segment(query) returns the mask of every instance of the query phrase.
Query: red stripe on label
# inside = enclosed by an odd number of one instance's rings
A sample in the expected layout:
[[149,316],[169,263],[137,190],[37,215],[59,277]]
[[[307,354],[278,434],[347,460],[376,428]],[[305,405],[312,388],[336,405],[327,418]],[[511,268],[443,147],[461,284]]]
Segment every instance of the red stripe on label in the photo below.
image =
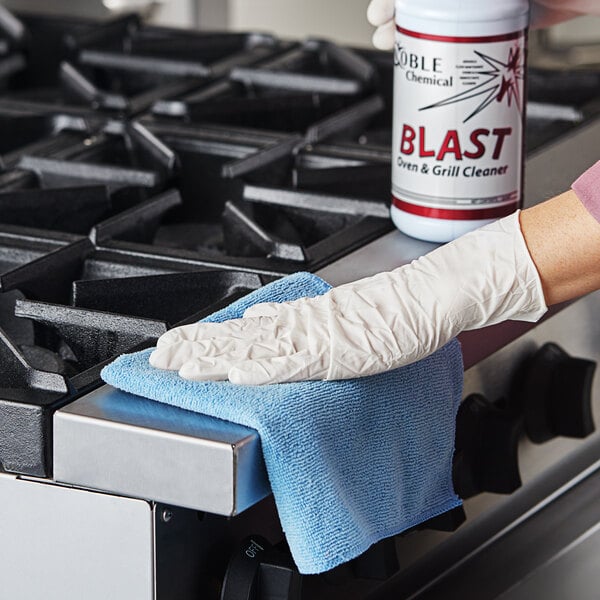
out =
[[513,40],[525,35],[525,30],[518,31],[510,33],[490,36],[467,37],[461,36],[449,36],[426,34],[406,29],[396,25],[396,29],[398,32],[408,36],[431,41],[458,43],[489,43]]
[[422,206],[413,204],[402,200],[392,195],[392,204],[397,208],[408,213],[424,217],[451,220],[474,220],[495,219],[507,216],[515,211],[518,207],[518,203],[483,209],[446,209]]

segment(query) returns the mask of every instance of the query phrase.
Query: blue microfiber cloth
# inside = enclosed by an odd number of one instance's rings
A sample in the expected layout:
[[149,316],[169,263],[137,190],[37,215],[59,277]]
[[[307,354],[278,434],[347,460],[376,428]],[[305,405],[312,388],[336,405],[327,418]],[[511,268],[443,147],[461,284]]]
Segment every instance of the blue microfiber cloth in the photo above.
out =
[[[461,504],[451,484],[456,412],[461,398],[463,377],[462,358],[458,341],[453,341],[433,355],[417,363],[383,374],[361,379],[327,382],[305,382],[254,387],[233,385],[228,382],[192,382],[181,379],[175,372],[156,370],[148,364],[149,350],[122,356],[103,369],[102,376],[106,382],[127,392],[254,428],[259,432],[265,462],[281,523],[294,559],[301,573],[314,574],[331,569],[361,554],[380,539],[400,533]],[[256,303],[286,301],[325,293],[331,286],[310,273],[298,273],[262,287],[205,320],[217,322],[242,316],[245,309]]]

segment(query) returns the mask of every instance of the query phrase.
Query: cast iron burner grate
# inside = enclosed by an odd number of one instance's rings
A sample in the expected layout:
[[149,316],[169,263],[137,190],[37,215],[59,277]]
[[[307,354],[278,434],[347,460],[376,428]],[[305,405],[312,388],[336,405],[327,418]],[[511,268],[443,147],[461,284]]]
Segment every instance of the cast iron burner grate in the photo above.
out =
[[21,21],[0,5],[0,89],[4,88],[6,81],[10,79],[13,75],[23,70],[26,66],[26,44],[27,32]]
[[0,106],[0,130],[2,134],[0,138],[0,156],[4,168],[13,161],[12,155],[20,152],[36,142],[42,141],[47,143],[49,139],[55,138],[59,134],[67,129],[79,130],[85,129],[86,125],[82,119],[73,118],[66,115],[42,113],[32,113]]
[[175,154],[179,170],[173,184],[181,191],[181,204],[163,213],[153,221],[153,228],[143,227],[140,210],[136,208],[99,224],[94,229],[94,240],[105,247],[124,247],[118,242],[129,242],[128,248],[144,253],[169,252],[168,256],[206,261],[206,265],[230,267],[242,265],[246,268],[283,274],[300,269],[313,270],[390,229],[387,199],[388,195],[389,165],[386,153],[345,152],[343,148],[316,150],[295,138],[291,144],[286,136],[257,135],[250,132],[162,125],[150,121],[147,126]]
[[228,78],[203,87],[198,91],[178,99],[160,100],[154,104],[153,111],[158,115],[173,117],[184,117],[187,121],[246,127],[252,127],[271,131],[304,132],[316,122],[350,106],[371,93],[375,86],[376,72],[372,65],[358,54],[352,51],[327,42],[310,40],[302,44],[295,44],[285,51],[254,66],[236,65],[230,69]]
[[60,65],[63,61],[74,60],[80,47],[104,39],[108,39],[114,36],[125,36],[130,29],[140,27],[139,19],[135,15],[100,23],[76,19],[26,14],[17,18],[3,9],[0,15],[0,28],[11,41],[11,46],[19,49],[25,57],[25,63],[22,68],[3,80],[3,95],[17,95],[21,98],[29,98],[39,100],[57,98],[60,85]]
[[[204,34],[154,28],[142,28],[139,19],[133,15],[92,27],[87,23],[29,17],[18,23],[23,32],[30,26],[30,35],[21,34],[23,45],[30,59],[26,62],[23,54],[14,54],[4,59],[0,56],[0,80],[4,78],[9,97],[59,106],[71,105],[124,114],[139,113],[159,99],[187,92],[198,86],[199,82],[211,80],[228,72],[232,64],[252,64],[270,55],[279,48],[279,42],[271,36],[256,34]],[[50,57],[40,54],[40,46],[49,50]],[[34,37],[38,42],[34,47],[30,42]],[[16,77],[9,77],[17,71],[23,71]],[[0,17],[0,29],[4,22]]]
[[49,476],[51,472],[50,432],[52,412],[98,384],[101,367],[119,354],[148,346],[173,325],[198,320],[264,284],[266,279],[252,273],[202,270],[202,266],[149,257],[142,259],[96,249],[88,238],[60,235],[51,241],[26,235],[26,230],[4,228],[0,233],[0,357],[3,367],[0,377],[0,462],[5,470],[37,476]]
[[84,65],[101,68],[113,68],[133,73],[146,72],[173,76],[201,78],[212,78],[226,75],[233,65],[251,65],[270,56],[275,52],[290,45],[282,43],[271,35],[255,33],[204,33],[162,28],[144,27],[131,28],[124,36],[105,39],[81,48],[79,55],[79,62]]
[[158,200],[153,197],[172,175],[175,168],[174,156],[141,125],[135,124],[128,128],[117,128],[117,133],[68,133],[62,145],[55,139],[50,151],[43,152],[38,146],[36,154],[20,155],[13,168],[0,175],[0,223],[40,229],[82,234],[88,234],[94,225],[103,220],[139,204],[146,206],[145,223],[159,204],[164,211],[180,202],[176,193]]

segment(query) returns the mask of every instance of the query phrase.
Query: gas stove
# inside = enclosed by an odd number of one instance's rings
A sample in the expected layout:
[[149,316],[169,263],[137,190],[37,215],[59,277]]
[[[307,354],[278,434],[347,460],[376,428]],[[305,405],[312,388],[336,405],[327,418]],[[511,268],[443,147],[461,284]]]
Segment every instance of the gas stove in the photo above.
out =
[[[597,294],[556,310],[540,326],[510,323],[463,335],[466,397],[458,417],[454,481],[466,505],[395,539],[384,540],[347,565],[320,576],[300,577],[290,559],[271,498],[257,434],[253,430],[130,396],[102,385],[98,372],[115,356],[150,346],[171,326],[193,322],[270,281],[299,270],[313,271],[335,285],[403,264],[435,247],[394,232],[389,217],[392,58],[388,54],[340,47],[325,40],[286,41],[258,33],[203,33],[146,26],[136,15],[103,22],[10,13],[0,7],[0,296],[0,517],[1,579],[7,598],[216,599],[418,597],[435,598],[433,582],[443,581],[495,540],[503,542],[502,532],[559,490],[575,494],[580,483],[595,475],[600,442],[593,428],[592,376],[600,345],[588,314],[600,308]],[[531,69],[529,80],[526,203],[530,205],[562,190],[597,157],[600,134],[600,70],[566,72]],[[541,447],[519,442],[524,431]],[[575,398],[562,406],[556,392]],[[541,384],[558,372],[556,386]]]

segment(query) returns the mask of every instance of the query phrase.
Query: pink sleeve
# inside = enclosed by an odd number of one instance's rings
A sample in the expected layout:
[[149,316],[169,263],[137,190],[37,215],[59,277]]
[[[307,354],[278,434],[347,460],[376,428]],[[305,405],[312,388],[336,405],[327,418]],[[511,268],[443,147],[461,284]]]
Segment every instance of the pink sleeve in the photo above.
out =
[[582,203],[591,215],[600,223],[600,160],[585,172],[572,184],[572,188],[575,192]]

